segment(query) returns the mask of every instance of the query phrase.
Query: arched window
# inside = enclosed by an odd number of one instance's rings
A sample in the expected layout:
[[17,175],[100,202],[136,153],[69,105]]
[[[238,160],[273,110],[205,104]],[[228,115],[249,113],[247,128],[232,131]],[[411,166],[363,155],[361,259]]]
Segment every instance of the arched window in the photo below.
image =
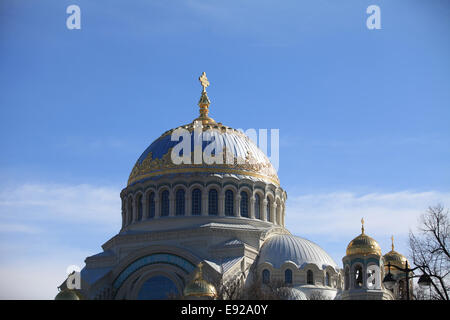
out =
[[269,270],[265,269],[264,269],[262,273],[262,280],[264,284],[269,284],[270,280],[270,274]]
[[178,189],[176,193],[176,208],[175,212],[177,216],[185,215],[185,190],[183,189]]
[[350,279],[349,268],[348,265],[345,269],[344,282],[344,289],[347,290],[349,289],[349,281]]
[[139,194],[136,201],[137,207],[137,213],[138,215],[137,220],[140,221],[142,220],[143,211],[142,196],[143,195]]
[[242,217],[247,217],[249,216],[248,209],[248,193],[244,191],[241,192],[240,207],[240,213]]
[[234,203],[234,196],[233,191],[229,190],[228,189],[225,193],[225,215],[228,216],[233,216],[234,214],[234,209],[233,211]]
[[157,275],[150,278],[144,282],[139,290],[137,298],[139,300],[159,300],[170,299],[171,296],[178,296],[179,292],[174,282],[170,279],[161,275]]
[[150,218],[154,218],[155,214],[155,193],[153,192],[151,192],[148,197],[148,217]]
[[168,216],[169,214],[169,192],[168,190],[164,190],[161,195],[161,216]]
[[361,265],[357,265],[354,270],[354,275],[355,283],[354,287],[357,288],[361,288],[363,285],[363,274],[362,267]]
[[311,284],[314,285],[314,276],[312,270],[308,270],[307,273],[307,284]]
[[255,217],[257,219],[261,219],[260,210],[260,198],[259,194],[256,194],[255,197],[255,209],[254,207]]
[[325,282],[326,286],[331,286],[330,281],[330,276],[328,272],[326,272],[325,277]]
[[266,216],[266,220],[269,221],[270,221],[271,217],[271,203],[270,199],[267,199]]
[[201,190],[197,188],[192,191],[192,215],[201,215],[201,195],[202,197]]
[[216,189],[211,189],[209,190],[208,201],[208,211],[209,215],[217,215],[218,213],[218,193]]
[[292,284],[292,270],[290,269],[286,269],[285,272],[285,284]]
[[133,210],[132,202],[132,199],[131,196],[128,200],[127,217],[127,224],[131,224],[132,220]]

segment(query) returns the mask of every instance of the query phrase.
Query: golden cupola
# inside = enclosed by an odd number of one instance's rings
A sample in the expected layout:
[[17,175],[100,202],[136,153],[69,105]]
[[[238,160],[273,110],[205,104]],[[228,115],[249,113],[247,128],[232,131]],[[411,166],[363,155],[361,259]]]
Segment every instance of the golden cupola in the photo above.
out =
[[184,296],[190,298],[211,298],[213,299],[217,297],[217,293],[216,288],[212,284],[207,281],[203,279],[202,268],[203,264],[201,262],[195,272],[193,279],[186,285],[183,291]]
[[[393,236],[391,237],[392,243],[392,250],[387,253],[383,256],[384,262],[385,267],[387,267],[389,262],[391,265],[395,265],[401,268],[405,268],[407,260],[406,257],[394,250],[394,238]],[[393,268],[392,267],[391,271],[395,269]]]
[[361,229],[362,232],[348,244],[346,251],[346,256],[355,255],[368,255],[372,254],[375,255],[382,256],[381,249],[379,245],[376,240],[365,234],[364,229],[364,219],[361,219],[362,226]]

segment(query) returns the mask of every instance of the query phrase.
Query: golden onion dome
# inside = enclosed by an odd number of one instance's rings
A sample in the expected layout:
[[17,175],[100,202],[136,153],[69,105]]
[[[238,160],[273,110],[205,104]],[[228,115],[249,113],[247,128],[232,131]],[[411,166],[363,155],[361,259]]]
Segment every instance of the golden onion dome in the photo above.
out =
[[367,255],[372,254],[382,256],[381,249],[377,241],[372,238],[364,233],[364,219],[361,220],[362,224],[362,233],[352,240],[348,245],[346,251],[346,256],[359,254],[360,255]]
[[82,295],[73,290],[67,289],[63,289],[56,295],[54,300],[82,300]]
[[[393,236],[391,237],[392,241],[392,250],[383,256],[385,268],[387,269],[388,268],[388,264],[395,265],[401,268],[405,268],[407,260],[406,257],[394,250],[394,240]],[[395,268],[392,268],[391,271],[396,270]]]
[[184,288],[183,293],[185,297],[208,297],[213,298],[217,297],[217,292],[215,286],[203,279],[202,272],[202,263],[200,263],[192,281],[188,283],[186,287]]

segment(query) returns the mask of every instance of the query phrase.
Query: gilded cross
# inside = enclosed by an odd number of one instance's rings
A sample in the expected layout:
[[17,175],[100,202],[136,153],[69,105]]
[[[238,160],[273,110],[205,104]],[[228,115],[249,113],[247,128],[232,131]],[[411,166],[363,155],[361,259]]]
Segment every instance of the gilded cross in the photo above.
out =
[[210,84],[206,76],[206,74],[204,71],[201,76],[200,75],[199,80],[203,88],[203,92],[206,92],[206,86],[207,88]]
[[392,251],[394,251],[394,237],[392,234],[391,238],[392,244]]

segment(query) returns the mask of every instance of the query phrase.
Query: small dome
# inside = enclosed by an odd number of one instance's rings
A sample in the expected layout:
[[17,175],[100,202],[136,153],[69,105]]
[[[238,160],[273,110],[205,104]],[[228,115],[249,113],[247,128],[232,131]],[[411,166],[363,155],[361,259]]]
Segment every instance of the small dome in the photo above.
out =
[[407,259],[406,258],[406,257],[401,254],[397,252],[392,250],[383,256],[384,260],[384,264],[387,268],[389,262],[391,265],[395,265],[402,268],[405,268]]
[[266,240],[261,248],[259,262],[260,264],[266,262],[271,264],[275,268],[279,268],[286,262],[293,262],[300,268],[307,264],[311,263],[317,265],[321,270],[329,266],[337,269],[338,267],[334,261],[323,249],[316,244],[306,239],[286,234],[282,235],[275,235]]
[[305,293],[298,289],[290,287],[282,287],[277,290],[281,299],[284,300],[308,300],[308,299]]
[[[364,225],[362,227],[362,233],[355,238],[348,244],[346,252],[347,256],[356,254],[365,255],[372,254],[382,256],[381,249],[377,241],[372,238],[364,233]],[[362,223],[364,224],[364,220],[362,218]]]
[[187,284],[183,291],[184,297],[207,297],[214,298],[218,295],[214,285],[213,285],[202,278],[202,264],[200,263],[192,281]]
[[[392,264],[390,265],[395,265],[401,268],[405,268],[407,260],[406,257],[394,250],[394,240],[392,236],[392,250],[383,256],[384,262],[385,267],[388,268],[388,263]],[[391,271],[396,270],[394,267]]]
[[61,291],[55,296],[55,300],[81,300],[81,295],[76,292],[76,291],[68,289],[65,289]]

